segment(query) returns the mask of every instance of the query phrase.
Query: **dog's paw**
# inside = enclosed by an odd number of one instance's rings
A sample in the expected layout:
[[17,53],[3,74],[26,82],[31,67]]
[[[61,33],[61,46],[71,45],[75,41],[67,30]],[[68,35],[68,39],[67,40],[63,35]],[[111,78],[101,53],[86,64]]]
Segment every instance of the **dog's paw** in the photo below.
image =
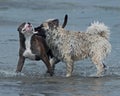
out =
[[102,77],[106,74],[98,73],[100,74],[94,74],[96,73],[89,75],[89,77],[94,77],[97,78]]
[[50,74],[48,75],[53,76],[54,75],[54,71],[53,70],[51,71],[47,70],[46,74]]
[[94,74],[90,74],[89,77],[97,77],[97,74],[93,73]]
[[25,74],[20,72],[16,72],[16,76],[25,76]]
[[71,74],[66,74],[66,77],[71,77]]

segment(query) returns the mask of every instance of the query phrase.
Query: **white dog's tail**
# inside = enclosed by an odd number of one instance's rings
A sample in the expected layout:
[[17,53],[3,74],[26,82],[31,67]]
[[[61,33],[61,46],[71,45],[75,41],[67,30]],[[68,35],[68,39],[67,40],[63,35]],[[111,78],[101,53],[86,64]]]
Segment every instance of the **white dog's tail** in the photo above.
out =
[[91,23],[91,26],[88,27],[86,32],[92,34],[97,34],[107,39],[109,39],[110,31],[108,27],[103,23],[97,22]]

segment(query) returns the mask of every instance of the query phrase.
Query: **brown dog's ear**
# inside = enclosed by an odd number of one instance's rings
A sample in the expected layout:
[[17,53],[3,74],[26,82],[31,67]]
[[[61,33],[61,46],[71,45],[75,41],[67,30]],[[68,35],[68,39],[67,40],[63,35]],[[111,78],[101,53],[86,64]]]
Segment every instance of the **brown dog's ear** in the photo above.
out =
[[19,33],[21,29],[20,25],[17,29],[18,32],[19,30]]
[[48,24],[49,28],[53,29],[58,27],[59,25],[59,20],[57,19],[55,19],[48,22]]
[[17,31],[19,31],[20,32],[25,25],[27,23],[25,22],[21,24],[17,29]]

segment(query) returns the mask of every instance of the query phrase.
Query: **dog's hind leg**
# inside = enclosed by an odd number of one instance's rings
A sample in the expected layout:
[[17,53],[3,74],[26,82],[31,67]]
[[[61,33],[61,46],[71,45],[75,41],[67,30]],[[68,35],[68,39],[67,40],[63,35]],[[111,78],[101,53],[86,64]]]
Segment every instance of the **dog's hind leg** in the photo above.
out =
[[98,58],[100,57],[95,56],[93,57],[92,58],[92,62],[96,65],[97,71],[97,72],[96,76],[100,77],[101,75],[102,77],[105,71],[105,67],[107,67],[103,64],[105,63],[101,63],[103,62]]
[[96,64],[97,70],[97,74],[96,74],[98,77],[103,76],[103,75],[105,71],[105,67],[103,63],[98,63],[100,64]]

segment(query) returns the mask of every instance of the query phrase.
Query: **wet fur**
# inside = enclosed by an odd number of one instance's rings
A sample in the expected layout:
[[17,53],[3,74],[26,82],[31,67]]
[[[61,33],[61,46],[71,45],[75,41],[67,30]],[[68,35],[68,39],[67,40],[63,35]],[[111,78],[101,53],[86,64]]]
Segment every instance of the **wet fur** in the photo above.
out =
[[65,62],[67,68],[66,77],[70,77],[72,74],[74,62],[80,60],[84,59],[89,57],[96,66],[97,70],[97,76],[101,76],[104,72],[105,70],[105,66],[103,62],[106,57],[111,51],[111,45],[109,42],[109,31],[110,31],[106,25],[104,25],[104,23],[95,22],[91,24],[92,25],[87,28],[86,32],[77,32],[69,31],[64,29],[60,26],[59,25],[59,20],[57,19],[53,19],[55,20],[48,20],[42,23],[40,29],[40,30],[44,30],[43,33],[44,34],[46,35],[46,39],[48,46],[52,49],[53,55],[61,61]]

